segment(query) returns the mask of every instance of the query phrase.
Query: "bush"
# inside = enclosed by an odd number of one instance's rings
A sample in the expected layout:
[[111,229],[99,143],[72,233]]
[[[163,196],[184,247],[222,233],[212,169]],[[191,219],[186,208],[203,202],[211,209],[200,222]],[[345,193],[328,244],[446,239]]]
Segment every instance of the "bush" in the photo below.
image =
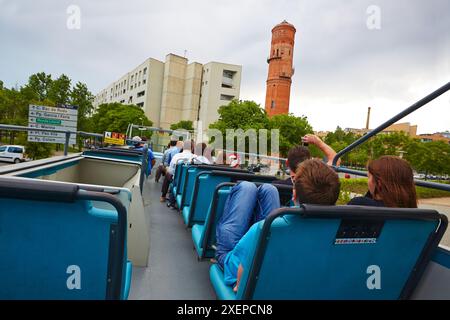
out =
[[[350,193],[358,194],[363,195],[367,192],[368,188],[367,183],[368,178],[356,178],[352,179],[340,179],[341,185],[341,192],[337,204],[346,204],[350,199]],[[435,198],[442,197],[450,197],[450,192],[433,189],[422,187],[416,187],[417,199]]]

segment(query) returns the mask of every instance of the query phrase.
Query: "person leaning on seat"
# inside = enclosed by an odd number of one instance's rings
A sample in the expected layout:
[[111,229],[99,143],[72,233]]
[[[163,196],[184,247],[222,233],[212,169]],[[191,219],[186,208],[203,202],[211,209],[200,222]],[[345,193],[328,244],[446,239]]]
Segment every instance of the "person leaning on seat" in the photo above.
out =
[[[257,229],[266,217],[274,210],[280,208],[279,194],[277,188],[270,184],[263,184],[258,187],[252,182],[243,181],[233,187],[225,203],[223,214],[218,223],[216,230],[216,260],[223,269],[226,284],[234,286],[233,291],[237,291],[240,277],[244,268],[250,267],[243,264],[251,254],[253,248],[257,240]],[[338,176],[334,170],[318,159],[307,159],[300,164],[294,177],[293,196],[294,203],[298,205],[302,203],[324,205],[334,205],[338,199],[340,188],[340,184]]]
[[167,169],[169,165],[169,153],[171,153],[174,149],[178,149],[176,147],[177,140],[171,140],[168,145],[166,150],[164,151],[163,156],[161,160],[161,164],[159,165],[157,170],[155,174],[155,182],[157,182],[158,183],[161,177],[162,176],[160,175],[165,176]]

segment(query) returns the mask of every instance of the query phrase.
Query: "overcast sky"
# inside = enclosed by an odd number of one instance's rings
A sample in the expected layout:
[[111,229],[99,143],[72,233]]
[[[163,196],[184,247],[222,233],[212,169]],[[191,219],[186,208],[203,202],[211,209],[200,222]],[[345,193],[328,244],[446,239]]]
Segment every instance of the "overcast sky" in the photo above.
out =
[[[149,57],[163,60],[168,52],[183,55],[186,49],[188,60],[201,62],[218,61],[243,65],[240,99],[254,100],[264,106],[265,89],[268,67],[266,60],[269,53],[272,27],[285,19],[297,28],[294,53],[295,74],[292,82],[290,111],[296,115],[306,115],[315,130],[334,130],[336,126],[360,128],[365,126],[367,107],[372,106],[371,129],[439,87],[450,81],[450,1],[446,0],[256,0],[221,1],[209,0],[133,0],[123,1],[101,0],[91,1],[63,0],[0,0],[0,78],[8,87],[25,84],[30,74],[42,71],[57,76],[64,72],[75,81],[85,82],[94,94]],[[450,130],[450,92],[405,119],[417,125],[419,133]],[[77,5],[81,11],[81,29],[67,29],[67,7]],[[380,29],[368,29],[367,22],[373,12],[367,13],[367,7],[376,5],[380,10]]]

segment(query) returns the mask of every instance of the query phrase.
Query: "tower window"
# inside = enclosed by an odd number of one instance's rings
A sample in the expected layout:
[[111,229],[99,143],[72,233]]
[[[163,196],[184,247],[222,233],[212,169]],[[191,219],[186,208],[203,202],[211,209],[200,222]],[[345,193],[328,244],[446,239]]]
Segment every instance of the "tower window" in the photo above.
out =
[[275,102],[273,99],[271,102],[271,108],[272,110],[275,106]]
[[279,56],[279,49],[277,49],[276,52],[276,56]]

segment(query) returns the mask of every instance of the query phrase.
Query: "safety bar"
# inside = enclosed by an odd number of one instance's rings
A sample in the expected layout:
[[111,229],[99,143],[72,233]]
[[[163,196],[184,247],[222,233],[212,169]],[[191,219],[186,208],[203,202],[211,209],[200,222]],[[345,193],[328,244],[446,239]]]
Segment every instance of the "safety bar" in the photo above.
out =
[[70,137],[71,134],[77,134],[83,136],[89,136],[94,137],[103,138],[102,134],[83,132],[85,131],[77,131],[75,132],[63,130],[56,130],[37,128],[15,125],[10,125],[0,124],[0,129],[2,130],[19,131],[39,131],[48,132],[65,133],[64,155],[66,156],[68,153],[68,149]]
[[[360,145],[386,128],[433,100],[450,90],[450,81],[448,83],[426,96],[409,107],[371,131],[361,137],[336,154],[333,160],[332,164],[335,170],[338,172],[348,173],[363,176],[367,176],[367,173],[362,171],[353,170],[336,166],[338,159]],[[450,191],[450,185],[438,183],[419,180],[415,180],[415,184],[419,186],[447,191]]]

